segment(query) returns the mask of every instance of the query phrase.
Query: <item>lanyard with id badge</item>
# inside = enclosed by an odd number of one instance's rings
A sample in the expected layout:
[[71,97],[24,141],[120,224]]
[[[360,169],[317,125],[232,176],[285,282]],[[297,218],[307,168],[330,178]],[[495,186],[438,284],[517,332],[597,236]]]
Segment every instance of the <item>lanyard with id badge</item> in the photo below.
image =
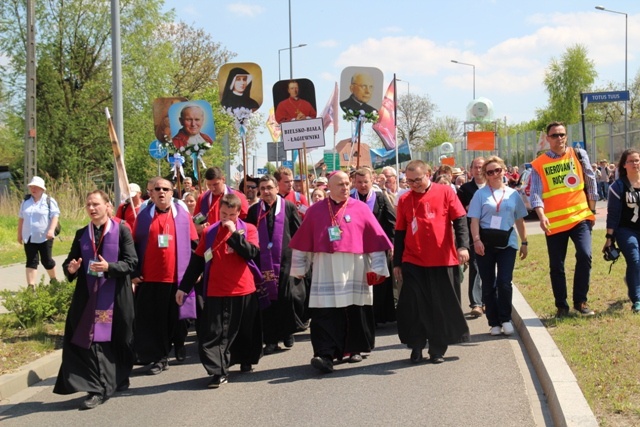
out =
[[[497,215],[492,215],[490,222],[490,229],[500,229],[502,220],[501,216]],[[496,204],[496,213],[499,214],[501,204],[504,198],[507,190],[503,188],[502,195],[500,199],[501,200],[497,200],[495,196],[494,189],[490,186],[491,193],[494,200]]]
[[340,241],[341,239],[342,230],[339,228],[343,218],[345,222],[350,223],[351,219],[349,215],[343,215],[343,217],[339,219],[338,217],[342,211],[346,210],[347,205],[349,201],[348,197],[343,206],[342,206],[335,215],[333,211],[330,198],[326,198],[327,202],[332,224],[328,229],[329,238],[330,242]]
[[[158,241],[158,248],[164,249],[169,247],[170,234],[168,234],[168,221],[171,214],[171,210],[162,213],[167,215],[166,216],[164,224],[159,230]],[[156,216],[160,213],[156,212]]]
[[104,227],[104,229],[97,245],[96,246],[95,239],[95,235],[93,223],[89,225],[89,235],[92,245],[94,256],[88,263],[87,274],[92,276],[99,277],[103,277],[105,273],[96,271],[92,271],[91,266],[95,263],[99,263],[100,261],[98,258],[98,253],[102,244],[104,237],[108,231],[108,226],[109,222],[107,222]]

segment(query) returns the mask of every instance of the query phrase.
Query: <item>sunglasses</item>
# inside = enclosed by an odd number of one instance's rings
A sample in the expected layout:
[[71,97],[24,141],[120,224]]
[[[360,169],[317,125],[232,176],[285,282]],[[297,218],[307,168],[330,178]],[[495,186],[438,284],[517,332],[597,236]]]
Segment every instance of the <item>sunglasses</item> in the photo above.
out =
[[156,187],[154,188],[156,192],[168,192],[172,191],[172,189],[165,187]]
[[549,137],[554,138],[562,138],[566,137],[566,134],[564,133],[553,133],[555,134],[550,134]]
[[253,185],[247,185],[246,188],[252,190],[258,189],[257,188],[257,186]]
[[499,167],[491,170],[486,170],[486,175],[489,176],[493,176],[497,174],[500,174],[503,170],[503,169]]

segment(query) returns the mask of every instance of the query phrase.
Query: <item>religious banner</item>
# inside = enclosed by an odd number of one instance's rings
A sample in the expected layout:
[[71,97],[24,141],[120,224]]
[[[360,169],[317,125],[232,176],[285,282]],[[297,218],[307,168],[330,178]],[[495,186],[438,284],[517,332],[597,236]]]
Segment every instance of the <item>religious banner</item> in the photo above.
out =
[[312,119],[317,117],[315,88],[312,82],[308,79],[300,78],[302,79],[283,80],[276,82],[273,87],[273,99],[275,107],[275,118],[277,123]]

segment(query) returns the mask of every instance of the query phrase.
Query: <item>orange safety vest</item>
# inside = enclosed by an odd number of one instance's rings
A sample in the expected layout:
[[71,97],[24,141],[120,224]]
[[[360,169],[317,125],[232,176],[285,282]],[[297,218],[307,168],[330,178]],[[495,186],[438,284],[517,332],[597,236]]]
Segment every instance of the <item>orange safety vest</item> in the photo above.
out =
[[586,219],[594,221],[595,217],[590,209],[584,189],[584,178],[582,164],[577,158],[573,149],[568,146],[564,155],[558,158],[552,158],[545,154],[541,155],[531,163],[541,178],[542,186],[542,199],[544,203],[544,212],[550,223],[549,234],[554,234],[568,230]]

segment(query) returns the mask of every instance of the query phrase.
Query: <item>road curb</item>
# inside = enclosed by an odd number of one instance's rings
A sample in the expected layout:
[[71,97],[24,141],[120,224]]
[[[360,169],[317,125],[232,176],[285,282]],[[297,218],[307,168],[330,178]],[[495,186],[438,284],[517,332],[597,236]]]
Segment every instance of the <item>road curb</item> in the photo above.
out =
[[598,427],[598,422],[578,384],[577,380],[560,351],[543,324],[516,287],[513,286],[513,321],[524,344],[547,399],[547,403],[555,426]]
[[37,383],[53,376],[57,375],[61,362],[62,350],[60,349],[22,367],[16,372],[0,376],[0,400],[3,403],[11,403],[11,397]]

